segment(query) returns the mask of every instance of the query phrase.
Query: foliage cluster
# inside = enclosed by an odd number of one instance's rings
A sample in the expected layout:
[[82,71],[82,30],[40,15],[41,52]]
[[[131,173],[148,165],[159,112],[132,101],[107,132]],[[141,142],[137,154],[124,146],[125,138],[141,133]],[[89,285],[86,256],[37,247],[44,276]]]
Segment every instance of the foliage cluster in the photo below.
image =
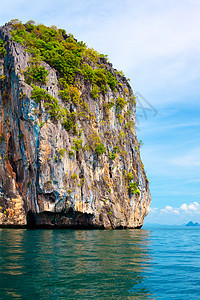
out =
[[131,193],[140,195],[140,190],[138,188],[138,184],[135,182],[131,183],[129,183],[129,190]]
[[36,83],[38,82],[44,84],[46,83],[47,77],[47,75],[50,73],[44,68],[46,67],[41,66],[39,62],[36,62],[33,60],[30,61],[30,65],[27,69],[25,73],[25,79],[28,84]]
[[69,102],[71,101],[76,104],[79,104],[80,97],[80,93],[77,87],[73,85],[68,84],[64,78],[60,78],[59,81],[60,86],[61,88],[59,92],[59,94],[62,98],[64,100],[67,102]]
[[60,106],[57,98],[52,97],[50,94],[48,94],[46,90],[34,85],[32,85],[33,88],[31,98],[36,100],[35,101],[38,103],[40,103],[42,99],[44,101],[44,105],[46,108],[52,119],[61,119],[63,127],[68,131],[72,130],[73,135],[78,133],[76,122],[76,113],[74,112],[70,112],[66,107],[65,109]]
[[83,140],[81,139],[73,139],[74,145],[76,145],[71,148],[77,152],[82,148],[82,146]]
[[116,104],[117,112],[118,112],[122,109],[124,108],[127,103],[128,102],[124,99],[126,98],[120,97],[119,96],[116,100]]
[[73,177],[71,178],[75,180],[78,179],[78,175],[75,173],[74,175],[73,173],[71,177]]
[[71,149],[69,152],[69,158],[72,158],[74,155],[74,153]]
[[126,175],[126,180],[129,182],[134,179],[134,174],[130,172],[127,172]]
[[103,145],[105,144],[100,143],[96,143],[95,148],[96,149],[94,149],[97,154],[97,155],[101,155],[105,153],[106,153],[107,150],[105,146]]
[[112,152],[109,153],[109,157],[111,160],[115,160],[115,159],[117,156],[117,154]]
[[3,58],[7,53],[4,47],[6,44],[7,43],[3,43],[5,42],[1,39],[0,40],[0,58]]
[[70,131],[70,129],[73,134],[77,134],[78,132],[77,126],[76,123],[76,113],[74,112],[69,112],[68,109],[65,109],[63,115],[62,124],[66,131]]
[[81,65],[80,73],[83,75],[85,80],[89,80],[92,84],[93,88],[92,89],[92,95],[96,100],[98,97],[99,89],[100,87],[101,91],[105,93],[107,91],[108,87],[108,86],[112,89],[110,90],[114,90],[117,85],[117,79],[108,71],[104,68],[101,68],[101,65],[94,69],[89,65],[85,63]]
[[31,98],[36,100],[35,101],[39,104],[42,99],[44,102],[44,106],[47,108],[48,112],[52,118],[61,118],[63,114],[66,114],[66,112],[60,107],[57,99],[48,94],[46,90],[34,85],[32,85],[33,88]]
[[58,152],[61,156],[62,157],[63,157],[66,150],[66,149],[63,148],[58,151]]

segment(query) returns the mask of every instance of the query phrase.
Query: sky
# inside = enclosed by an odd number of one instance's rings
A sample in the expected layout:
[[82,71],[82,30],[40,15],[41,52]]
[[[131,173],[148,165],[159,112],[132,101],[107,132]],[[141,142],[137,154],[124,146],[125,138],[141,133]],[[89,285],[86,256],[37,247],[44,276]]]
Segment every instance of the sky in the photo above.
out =
[[23,23],[33,19],[38,23],[42,23],[48,26],[53,25],[66,29],[67,33],[71,33],[79,40],[83,40],[86,44],[99,52],[107,55],[115,68],[123,71],[130,82],[137,99],[137,121],[136,126],[138,139],[142,140],[144,144],[141,149],[141,154],[147,175],[150,181],[150,188],[152,196],[152,202],[149,215],[145,218],[145,223],[174,224],[180,225],[191,221],[200,222],[200,68],[200,0],[123,0],[55,0],[37,0],[33,1],[21,0],[16,1],[8,0],[1,5],[0,16],[0,26],[12,19],[20,19]]

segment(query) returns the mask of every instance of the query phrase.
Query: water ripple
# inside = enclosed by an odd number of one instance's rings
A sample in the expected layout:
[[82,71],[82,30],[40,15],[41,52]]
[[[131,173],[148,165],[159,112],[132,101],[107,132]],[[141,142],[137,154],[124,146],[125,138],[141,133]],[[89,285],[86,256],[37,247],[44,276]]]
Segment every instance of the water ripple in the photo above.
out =
[[161,228],[149,230],[94,231],[68,230],[22,230],[0,229],[0,299],[121,299],[199,299],[200,273],[200,244],[198,240],[199,232],[183,229]]

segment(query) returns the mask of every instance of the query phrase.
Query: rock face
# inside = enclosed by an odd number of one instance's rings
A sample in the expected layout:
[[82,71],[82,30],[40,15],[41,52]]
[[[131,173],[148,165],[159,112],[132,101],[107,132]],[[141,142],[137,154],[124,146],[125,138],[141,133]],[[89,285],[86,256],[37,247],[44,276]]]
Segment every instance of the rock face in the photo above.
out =
[[[117,79],[117,87],[113,90],[108,86],[106,91],[100,92],[97,100],[91,95],[92,83],[79,73],[75,75],[81,102],[67,102],[62,99],[59,92],[59,84],[60,72],[42,60],[41,64],[48,72],[46,83],[38,82],[37,86],[46,90],[48,94],[57,99],[59,106],[64,109],[67,107],[76,120],[76,131],[66,130],[60,118],[53,118],[43,99],[39,102],[35,100],[32,93],[34,88],[25,80],[25,72],[29,64],[31,56],[21,44],[13,41],[10,34],[11,25],[0,26],[0,38],[4,42],[5,54],[0,54],[0,226],[22,226],[27,224],[31,226],[99,228],[138,228],[142,226],[144,217],[148,214],[151,201],[149,186],[140,157],[139,149],[140,144],[137,140],[134,129],[135,117],[135,102],[132,90],[125,77],[121,75],[103,58],[99,58],[98,62]],[[91,61],[90,65],[95,69],[95,65]],[[119,99],[123,99],[121,105]]]

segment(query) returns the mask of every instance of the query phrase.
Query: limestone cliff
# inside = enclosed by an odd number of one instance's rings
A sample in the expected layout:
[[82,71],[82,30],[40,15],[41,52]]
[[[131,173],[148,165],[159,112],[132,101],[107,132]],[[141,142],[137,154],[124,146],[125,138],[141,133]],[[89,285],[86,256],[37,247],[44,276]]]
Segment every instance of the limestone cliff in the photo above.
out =
[[128,82],[123,75],[112,67],[105,57],[90,49],[83,42],[77,42],[72,36],[68,36],[65,31],[54,27],[49,28],[42,25],[36,25],[32,22],[28,22],[24,25],[20,22],[15,20],[0,28],[0,226],[18,226],[27,225],[27,219],[30,225],[39,226],[105,228],[136,228],[142,226],[144,217],[147,215],[151,201],[149,185],[139,153],[140,144],[137,140],[134,129],[135,119],[135,98]]

